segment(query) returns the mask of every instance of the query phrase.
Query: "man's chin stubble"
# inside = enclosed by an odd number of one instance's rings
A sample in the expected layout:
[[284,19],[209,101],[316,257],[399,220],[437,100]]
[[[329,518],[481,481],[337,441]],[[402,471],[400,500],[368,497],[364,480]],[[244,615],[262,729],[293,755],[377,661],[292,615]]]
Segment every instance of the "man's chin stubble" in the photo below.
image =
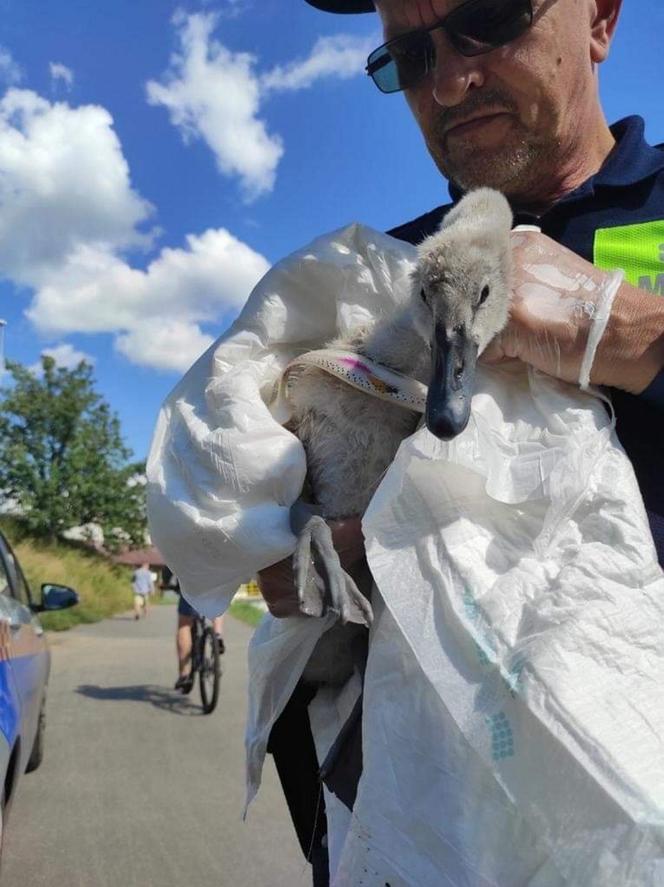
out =
[[444,175],[465,191],[480,187],[491,187],[506,194],[526,192],[530,185],[535,185],[542,174],[542,167],[540,153],[533,145],[521,144],[508,152],[487,154],[479,151],[470,145],[464,150],[456,150],[445,156],[437,159],[437,165]]
[[482,151],[471,141],[459,143],[450,148],[445,137],[436,143],[436,151],[430,151],[441,173],[465,191],[482,187],[493,188],[506,194],[525,194],[540,181],[546,164],[546,154],[541,147],[524,140],[508,146],[504,150]]

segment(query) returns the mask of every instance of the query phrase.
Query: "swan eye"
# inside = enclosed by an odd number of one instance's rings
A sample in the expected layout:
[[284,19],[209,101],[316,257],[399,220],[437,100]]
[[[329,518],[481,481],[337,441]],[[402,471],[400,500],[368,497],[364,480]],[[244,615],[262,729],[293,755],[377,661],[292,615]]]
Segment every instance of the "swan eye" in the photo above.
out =
[[482,288],[478,305],[480,305],[484,303],[488,297],[490,293],[490,289],[488,284]]

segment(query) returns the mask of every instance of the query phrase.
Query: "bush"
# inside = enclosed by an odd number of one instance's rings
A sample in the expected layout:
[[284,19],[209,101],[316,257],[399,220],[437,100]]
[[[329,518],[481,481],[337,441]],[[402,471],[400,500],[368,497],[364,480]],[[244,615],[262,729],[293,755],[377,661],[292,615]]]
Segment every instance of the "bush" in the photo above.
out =
[[71,586],[79,593],[80,603],[71,609],[40,614],[40,620],[45,629],[56,631],[67,629],[77,624],[94,622],[132,608],[131,568],[113,564],[108,558],[93,551],[64,543],[48,543],[31,538],[24,533],[19,522],[3,520],[0,524],[16,553],[32,591],[35,603],[40,600],[42,582]]

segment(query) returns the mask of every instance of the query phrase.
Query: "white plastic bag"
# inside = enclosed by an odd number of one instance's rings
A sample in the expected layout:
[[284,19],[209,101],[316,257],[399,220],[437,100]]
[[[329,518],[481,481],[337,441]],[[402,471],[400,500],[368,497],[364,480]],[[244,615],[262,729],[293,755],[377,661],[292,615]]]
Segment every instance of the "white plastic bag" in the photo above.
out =
[[[635,479],[600,399],[516,365],[478,372],[471,422],[459,439],[443,444],[422,428],[402,446],[363,519],[369,562],[377,585],[363,715],[364,769],[352,818],[335,807],[330,818],[333,882],[338,885],[543,887],[664,884],[664,705],[664,586]],[[320,240],[275,267],[258,286],[234,328],[188,374],[164,407],[149,464],[151,519],[155,538],[195,606],[211,614],[222,611],[238,582],[293,550],[287,509],[299,494],[305,467],[301,445],[271,417],[265,403],[285,362],[404,298],[414,249],[375,232],[354,225]],[[299,618],[278,621],[268,616],[256,633],[250,655],[250,718],[247,731],[249,798],[258,786],[267,736],[327,621]],[[349,701],[340,692],[318,697],[311,716],[319,753],[323,755]]]
[[470,427],[458,440],[443,444],[422,429],[402,447],[363,521],[371,569],[389,613],[379,619],[370,650],[364,718],[364,771],[338,884],[372,860],[382,859],[376,883],[433,885],[658,885],[664,883],[664,705],[664,585],[631,467],[613,435],[601,402],[520,366],[480,374]]

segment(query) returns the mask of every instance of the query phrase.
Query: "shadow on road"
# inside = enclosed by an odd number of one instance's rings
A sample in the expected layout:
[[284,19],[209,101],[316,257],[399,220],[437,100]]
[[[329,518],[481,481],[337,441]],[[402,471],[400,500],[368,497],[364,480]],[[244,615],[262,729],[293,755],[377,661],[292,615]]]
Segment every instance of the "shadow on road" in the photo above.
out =
[[76,692],[89,698],[107,701],[134,701],[148,703],[160,709],[186,716],[194,716],[203,715],[201,706],[193,701],[190,697],[182,695],[171,689],[154,685],[139,685],[103,687],[96,685],[83,684],[77,688]]

